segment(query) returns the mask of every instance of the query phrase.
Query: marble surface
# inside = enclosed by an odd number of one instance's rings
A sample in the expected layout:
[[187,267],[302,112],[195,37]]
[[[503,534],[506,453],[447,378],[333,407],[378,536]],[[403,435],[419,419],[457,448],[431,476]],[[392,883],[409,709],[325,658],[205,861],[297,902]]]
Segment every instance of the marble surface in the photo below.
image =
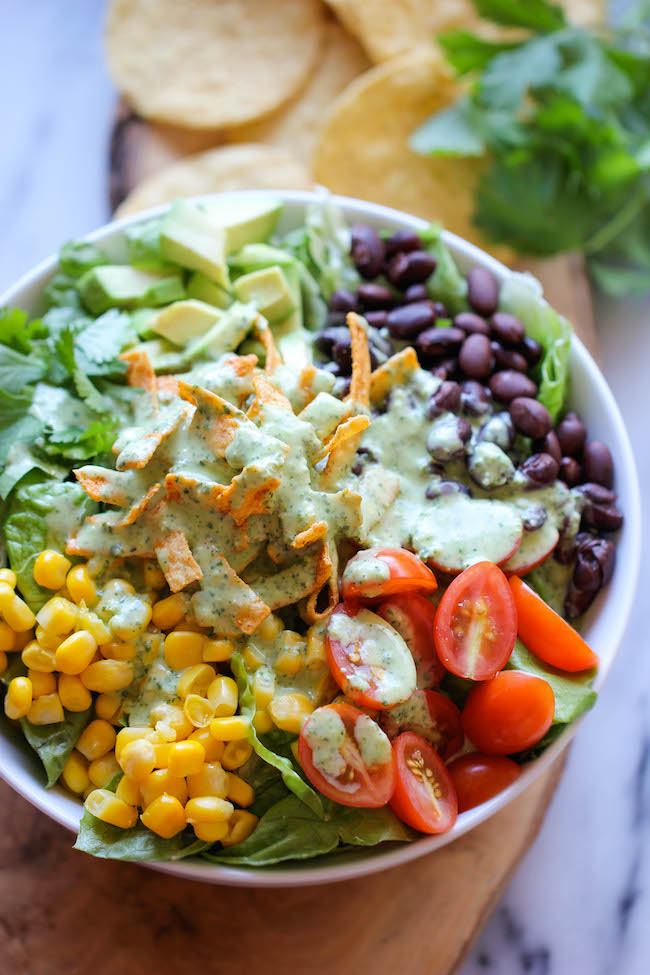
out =
[[[650,664],[645,581],[650,573],[650,529],[645,521],[645,551],[640,592],[622,649],[596,711],[588,716],[572,748],[568,768],[539,835],[462,970],[462,975],[611,975],[646,975],[650,970]],[[0,0],[4,26],[0,34],[0,83],[4,121],[0,169],[0,291],[66,239],[86,232],[108,218],[106,183],[107,147],[114,95],[102,63],[100,33],[104,4],[99,0]],[[643,486],[650,479],[650,440],[648,433],[650,358],[650,301],[620,302],[598,299],[597,320],[604,369],[628,424]]]

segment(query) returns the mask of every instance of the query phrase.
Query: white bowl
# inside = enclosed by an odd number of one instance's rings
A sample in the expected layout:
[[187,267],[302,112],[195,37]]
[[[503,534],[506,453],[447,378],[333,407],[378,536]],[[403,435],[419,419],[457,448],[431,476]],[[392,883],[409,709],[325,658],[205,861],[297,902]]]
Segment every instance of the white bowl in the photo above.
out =
[[[609,444],[616,467],[616,485],[625,522],[617,544],[616,568],[611,582],[588,611],[584,633],[601,662],[594,689],[601,690],[618,649],[634,598],[640,559],[640,496],[637,474],[628,436],[611,390],[582,342],[574,336],[571,348],[572,391],[570,404],[584,417],[590,434]],[[568,745],[580,722],[574,722],[538,759],[528,765],[516,782],[490,801],[459,816],[453,830],[441,836],[425,836],[409,844],[363,849],[349,855],[324,857],[315,862],[258,869],[231,868],[198,861],[156,865],[157,869],[179,876],[225,885],[258,887],[295,886],[340,881],[396,866],[435,850],[456,839],[490,817],[526,789]],[[19,734],[6,726],[0,740],[0,776],[32,804],[75,833],[82,813],[80,803],[59,787],[46,790],[38,759],[22,745]],[[350,222],[361,221],[386,229],[424,229],[426,222],[389,208],[342,197],[333,197]],[[0,305],[10,304],[36,314],[40,312],[39,297],[56,267],[56,258],[50,258],[36,267],[0,297]],[[507,268],[471,244],[448,232],[443,237],[463,271],[476,264],[490,269],[500,281],[511,273]],[[165,210],[164,206],[113,222],[89,235],[87,239],[99,243],[114,258],[121,257],[124,228]],[[250,191],[257,195],[281,197],[285,204],[279,230],[286,231],[302,223],[305,207],[318,198],[312,192]]]

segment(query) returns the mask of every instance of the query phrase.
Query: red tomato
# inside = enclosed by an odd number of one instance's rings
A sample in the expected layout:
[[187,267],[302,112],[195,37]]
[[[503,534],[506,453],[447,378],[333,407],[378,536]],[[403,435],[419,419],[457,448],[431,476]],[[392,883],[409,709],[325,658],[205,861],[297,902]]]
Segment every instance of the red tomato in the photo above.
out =
[[428,742],[412,732],[405,732],[399,736],[393,745],[396,760],[397,780],[394,793],[390,801],[391,807],[399,819],[415,829],[428,834],[444,833],[452,828],[457,818],[457,799],[453,783],[441,759]]
[[498,755],[484,755],[477,752],[460,756],[447,765],[447,770],[456,789],[459,814],[487,801],[512,784],[520,775],[521,767],[511,759]]
[[462,713],[462,722],[465,732],[472,742],[480,751],[493,755],[507,755],[522,751],[537,743],[546,733],[552,724],[555,710],[555,698],[551,686],[542,678],[515,670],[502,672],[490,680],[479,684],[470,692]]
[[[394,790],[396,774],[395,760],[388,739],[372,719],[352,706],[343,703],[329,705],[316,709],[302,727],[298,746],[300,763],[311,784],[326,797],[346,806],[373,808],[385,805],[389,800]],[[383,760],[370,765],[364,760],[361,736],[368,733],[368,729],[378,736],[379,752]],[[334,743],[336,768],[328,771],[323,768],[318,746],[321,740],[330,746]],[[319,728],[324,716],[328,723]]]
[[517,634],[516,607],[506,577],[497,566],[489,562],[482,562],[469,567],[453,580],[442,597],[436,615],[434,634],[438,657],[446,668],[458,676],[475,680],[488,680],[504,667],[512,652]]
[[437,587],[437,581],[432,571],[415,554],[404,549],[392,548],[371,548],[357,553],[347,564],[342,577],[341,593],[345,601],[364,601],[402,592],[433,592]]
[[443,761],[447,761],[463,746],[464,738],[460,712],[453,702],[442,694],[429,690],[416,690],[408,701],[380,713],[379,718],[380,725],[392,741],[402,733],[408,731],[415,733],[432,745]]
[[509,580],[517,611],[519,636],[529,650],[548,664],[569,672],[575,672],[598,666],[599,659],[577,632],[521,580],[517,577],[513,577]]
[[330,669],[335,680],[347,698],[362,707],[385,709],[407,700],[416,688],[416,670],[413,658],[400,634],[384,620],[368,609],[357,604],[350,606],[343,603],[337,606],[327,621],[326,640]]
[[409,648],[415,661],[417,676],[417,687],[422,688],[429,688],[437,686],[444,676],[445,670],[438,657],[435,647],[433,634],[437,609],[423,596],[416,593],[404,593],[391,596],[381,602],[377,609],[377,614],[387,621],[402,637]]

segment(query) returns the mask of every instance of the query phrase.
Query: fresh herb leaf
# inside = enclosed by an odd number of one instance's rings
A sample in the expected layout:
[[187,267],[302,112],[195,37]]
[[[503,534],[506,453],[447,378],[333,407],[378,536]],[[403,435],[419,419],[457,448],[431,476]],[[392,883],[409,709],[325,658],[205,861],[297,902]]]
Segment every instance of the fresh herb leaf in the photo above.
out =
[[0,498],[6,499],[14,488],[20,483],[25,476],[31,472],[40,471],[49,477],[62,480],[68,475],[68,467],[63,467],[44,457],[31,446],[26,443],[19,442],[12,446],[7,457],[4,469],[0,475]]
[[410,140],[410,145],[414,150],[423,154],[433,154],[437,156],[482,156],[486,150],[486,144],[481,134],[475,118],[475,109],[469,98],[462,98],[447,109],[430,118],[414,132]]
[[480,16],[505,26],[520,27],[540,32],[555,31],[566,25],[566,19],[562,7],[547,0],[473,0],[473,4]]
[[29,317],[26,312],[20,309],[1,307],[0,312],[0,343],[26,355],[30,353],[33,341],[44,337],[47,333],[47,328],[39,318],[29,321]]
[[443,34],[437,39],[445,53],[450,64],[460,76],[484,68],[495,55],[510,50],[517,45],[513,43],[487,41],[466,31],[456,29]]
[[14,395],[0,388],[0,465],[4,464],[11,447],[17,442],[29,442],[38,436],[42,431],[42,425],[40,421],[29,413],[33,395],[32,391],[27,391]]
[[43,378],[47,370],[47,365],[43,358],[36,355],[26,355],[13,349],[8,346],[0,345],[0,389],[12,394],[20,394],[25,387],[33,384]]
[[75,462],[101,456],[110,452],[112,445],[116,438],[119,425],[119,421],[110,415],[92,422],[87,428],[75,427],[68,427],[49,434],[44,450],[47,454],[60,456]]
[[109,257],[93,243],[81,240],[82,241],[69,241],[61,247],[58,257],[59,267],[63,273],[73,278],[77,278],[91,268],[111,263]]

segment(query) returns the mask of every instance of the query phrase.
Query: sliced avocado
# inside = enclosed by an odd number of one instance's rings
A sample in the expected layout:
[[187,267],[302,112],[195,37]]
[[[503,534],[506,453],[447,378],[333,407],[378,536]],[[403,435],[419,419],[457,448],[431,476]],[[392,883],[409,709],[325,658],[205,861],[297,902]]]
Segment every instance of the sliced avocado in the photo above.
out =
[[273,323],[271,327],[276,344],[285,364],[294,370],[299,371],[312,362],[311,344],[307,341],[303,327],[302,299],[299,275],[295,264],[285,267],[284,271],[294,302],[294,308],[287,317],[280,321]]
[[126,265],[104,265],[95,267],[86,272],[79,280],[78,287],[83,303],[93,314],[98,315],[113,307],[131,308],[141,306],[159,306],[185,297],[185,291],[180,275],[161,272],[138,270]]
[[141,351],[146,353],[155,371],[175,372],[181,370],[187,362],[187,356],[184,351],[179,349],[163,338],[158,338],[149,341],[143,342],[133,347],[132,351]]
[[229,256],[229,265],[239,273],[245,273],[267,267],[277,265],[283,268],[296,265],[296,260],[292,255],[278,248],[262,243],[254,243],[245,246],[233,255]]
[[252,304],[247,305],[237,302],[224,312],[208,332],[186,345],[186,357],[191,360],[202,356],[206,357],[217,358],[228,352],[234,352],[247,335],[258,313],[256,307]]
[[211,305],[192,299],[173,303],[157,313],[154,319],[148,322],[148,329],[178,346],[186,346],[193,340],[205,334],[222,316],[223,312]]
[[187,286],[187,293],[188,297],[202,301],[219,308],[226,309],[232,302],[232,296],[199,271],[195,271],[190,277]]
[[139,336],[145,338],[151,338],[154,336],[150,332],[148,326],[149,322],[156,316],[158,310],[148,307],[135,309],[131,314],[131,322],[135,333]]
[[226,241],[224,230],[206,214],[185,200],[176,200],[162,219],[160,234],[161,251],[164,257],[188,269],[202,272],[213,282],[225,289],[229,290],[229,282],[225,256]]
[[262,315],[271,323],[282,321],[296,308],[295,294],[290,285],[284,272],[278,265],[256,270],[244,275],[237,279],[234,284],[235,295],[243,302],[253,302],[257,307]]
[[202,209],[215,223],[224,229],[226,237],[226,252],[231,253],[250,243],[268,240],[275,227],[282,209],[282,202],[275,198],[243,197],[231,197],[223,196],[202,204]]

